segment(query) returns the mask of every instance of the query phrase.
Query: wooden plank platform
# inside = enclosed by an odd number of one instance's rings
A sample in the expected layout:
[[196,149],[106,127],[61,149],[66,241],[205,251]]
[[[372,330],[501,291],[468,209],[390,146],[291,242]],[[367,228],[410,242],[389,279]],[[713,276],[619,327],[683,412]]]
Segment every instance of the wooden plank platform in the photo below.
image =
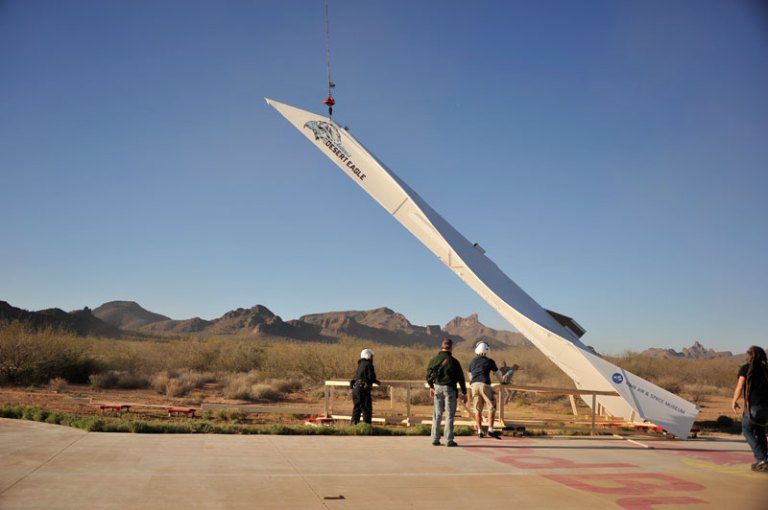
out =
[[235,409],[245,413],[256,414],[280,414],[303,415],[323,415],[323,407],[320,405],[310,406],[312,405],[302,406],[280,405],[246,404],[225,404],[203,403],[200,408],[205,411],[212,411],[226,409]]

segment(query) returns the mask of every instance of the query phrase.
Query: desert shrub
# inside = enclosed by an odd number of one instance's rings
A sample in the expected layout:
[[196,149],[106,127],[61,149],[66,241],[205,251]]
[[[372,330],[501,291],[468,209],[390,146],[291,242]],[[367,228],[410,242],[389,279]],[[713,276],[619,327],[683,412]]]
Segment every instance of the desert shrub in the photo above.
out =
[[272,401],[272,402],[280,400],[282,394],[271,385],[264,383],[258,383],[252,385],[249,392],[249,398],[252,400],[261,400]]
[[[75,359],[74,354],[69,363],[66,358],[57,360],[54,364],[60,367],[49,371],[49,375],[56,377],[60,377],[74,384],[84,384],[88,382],[90,375],[101,370],[99,363],[94,359],[90,358],[84,351]],[[43,379],[46,374],[42,374]]]
[[[515,373],[512,384],[529,385],[539,385],[555,387],[573,387],[573,381],[558,367],[539,350],[531,347],[519,347],[492,351],[491,356],[500,367],[504,361],[509,367],[513,364],[518,364],[519,368]],[[466,363],[462,360],[468,366],[469,358]]]
[[155,374],[150,377],[149,381],[149,385],[152,389],[161,394],[166,394],[168,385],[172,378],[171,374],[167,371],[163,371]]
[[187,342],[183,341],[163,340],[134,340],[116,341],[111,339],[97,342],[94,346],[94,354],[102,361],[103,365],[112,370],[141,374],[153,374],[161,372],[192,368],[193,363],[191,349]]
[[92,432],[102,432],[106,430],[106,423],[104,419],[98,418],[83,418],[81,422],[80,428]]
[[210,372],[201,372],[190,370],[181,372],[177,377],[186,384],[194,388],[200,388],[209,383],[216,382],[218,378],[217,374]]
[[696,383],[692,384],[687,384],[683,386],[680,393],[686,396],[694,403],[698,405],[704,402],[708,396],[717,395],[721,393],[721,389],[714,386],[701,383]]
[[67,388],[68,383],[67,380],[61,377],[55,377],[50,380],[48,384],[49,388],[54,392],[59,393],[65,391]]
[[679,377],[672,375],[668,375],[658,378],[655,382],[655,384],[668,391],[677,394],[681,392],[683,387],[683,384]]
[[470,436],[474,435],[474,431],[471,427],[464,425],[459,425],[461,426],[456,426],[454,432],[456,436]]
[[17,405],[8,404],[0,405],[0,417],[4,418],[17,419],[21,419],[23,412],[23,406]]
[[[273,342],[243,338],[119,339],[85,339],[65,333],[32,330],[17,323],[2,323],[0,327],[0,384],[45,384],[57,377],[76,384],[92,381],[98,387],[144,387],[148,384],[158,392],[171,396],[182,396],[217,378],[213,374],[255,374],[247,382],[230,380],[227,392],[235,398],[253,399],[253,384],[267,384],[280,395],[319,386],[329,379],[349,379],[354,374],[361,348],[372,348],[375,352],[375,365],[379,379],[423,381],[426,364],[437,352],[436,348],[378,345],[346,337],[336,344],[301,342]],[[732,358],[702,360],[650,358],[629,352],[617,357],[607,357],[609,361],[674,393],[683,394],[696,401],[711,393],[725,395],[733,389],[739,362]],[[572,387],[574,383],[541,352],[531,346],[494,350],[490,354],[498,362],[517,363],[521,368],[516,374],[512,384]],[[466,370],[473,353],[460,345],[454,353]],[[421,398],[414,392],[415,403]]]
[[226,339],[188,339],[171,340],[101,340],[94,343],[93,354],[108,369],[127,372],[150,374],[166,371],[224,372],[246,372],[260,367],[264,356],[263,348],[255,342],[246,340]]
[[273,378],[282,378],[288,373],[300,373],[310,380],[318,382],[338,377],[354,369],[349,360],[355,362],[359,355],[359,349],[356,357],[350,358],[352,351],[349,346],[341,345],[294,343],[274,343],[266,345],[266,356],[261,369],[265,376]]
[[96,362],[86,355],[89,345],[89,341],[66,332],[61,332],[53,329],[37,330],[17,321],[10,322],[0,321],[0,383],[19,384],[45,384],[52,379],[59,377],[75,383],[87,381],[90,374],[96,371]]
[[90,383],[94,388],[107,389],[113,388],[117,387],[118,376],[118,372],[114,371],[110,371],[97,374],[92,374],[90,377]]
[[[404,380],[424,380],[426,367],[429,361],[437,352],[434,348],[375,345],[351,338],[346,338],[336,344],[306,343],[265,343],[265,358],[261,370],[264,376],[274,378],[284,377],[288,373],[300,373],[308,380],[304,383],[319,383],[331,379],[348,379],[354,374],[361,349],[368,347],[373,349],[375,353],[374,362],[379,379]],[[517,363],[522,367],[516,376],[515,382],[523,384],[546,384],[554,386],[573,386],[572,381],[544,355],[536,349],[524,347],[493,351],[492,356],[500,365],[502,360],[507,360],[508,364]],[[455,352],[454,354],[465,369],[473,356],[472,352]]]
[[274,389],[274,390],[282,394],[299,391],[303,388],[303,383],[297,379],[271,379],[266,382]]
[[264,361],[264,349],[253,341],[229,341],[220,345],[219,349],[217,362],[213,364],[213,369],[228,372],[246,372],[260,368]]
[[418,424],[410,428],[406,431],[406,435],[410,435],[427,436],[431,435],[431,425]]
[[[375,362],[377,373],[380,379],[407,380],[424,380],[425,376],[426,367],[430,360],[436,353],[435,349],[413,348],[398,347],[382,348],[377,347],[375,350]],[[347,369],[350,377],[354,372],[356,361]]]
[[374,429],[373,425],[362,422],[350,426],[349,429],[352,435],[371,435]]
[[521,392],[517,392],[515,401],[521,405],[531,405],[542,404],[551,407],[561,406],[565,412],[565,410],[570,411],[571,407],[570,400],[568,396],[556,393]]
[[633,352],[626,352],[621,357],[615,358],[609,358],[609,360],[624,369],[653,383],[658,384],[661,375],[675,375],[679,372],[670,369],[673,367],[669,366],[666,369],[660,362],[661,358],[654,358],[643,356]]
[[325,395],[326,387],[322,384],[316,384],[308,388],[305,385],[305,394],[307,398],[315,400],[320,400],[324,399]]
[[734,387],[739,366],[739,361],[731,357],[727,357],[702,360],[683,358],[662,358],[642,356],[636,353],[629,352],[617,357],[606,357],[609,361],[637,375],[674,393],[684,392],[698,386],[702,388],[707,387],[714,390],[719,394],[727,395]]
[[246,374],[231,374],[225,378],[224,396],[228,398],[246,400],[257,400],[274,402],[282,399],[286,393],[296,391],[302,387],[300,381],[280,379],[265,379],[260,371],[253,371]]
[[36,408],[32,410],[30,418],[34,421],[40,422],[44,422],[50,414],[48,410],[40,408]]
[[198,371],[242,372],[247,372],[261,368],[264,360],[264,349],[257,343],[251,340],[239,339],[228,339],[212,338],[210,339],[198,339],[188,341],[185,347],[187,356],[185,358],[185,367]]
[[178,397],[186,395],[193,388],[190,386],[185,384],[178,379],[172,379],[167,382],[165,393],[166,397]]
[[58,412],[52,412],[45,418],[45,422],[49,424],[62,424],[65,418],[63,414]]
[[212,418],[222,421],[232,422],[237,423],[241,423],[245,421],[247,415],[242,411],[236,408],[226,408],[217,410],[212,413]]
[[101,372],[103,373],[93,374],[90,377],[90,382],[93,387],[101,389],[143,389],[149,387],[149,381],[147,377],[126,372],[113,371]]
[[[118,340],[98,340],[93,343],[92,354],[106,370],[139,374],[156,374],[164,372],[216,373],[250,373],[257,369],[260,375],[260,382],[287,380],[294,389],[288,391],[284,385],[274,388],[282,393],[317,384],[329,379],[348,379],[354,374],[361,348],[374,348],[377,374],[380,379],[405,380],[423,380],[426,365],[437,351],[433,348],[375,345],[352,338],[345,338],[337,344],[290,342],[256,342],[246,339]],[[517,363],[522,367],[514,381],[521,384],[572,385],[570,381],[552,362],[536,349],[523,347],[496,351],[491,354],[499,362]],[[465,368],[472,356],[471,352],[454,353]],[[153,383],[153,388],[161,392],[167,391],[167,381],[158,380]],[[178,387],[182,393],[189,385],[185,384]]]
[[177,397],[187,395],[191,390],[203,387],[206,383],[211,382],[216,380],[216,376],[211,372],[202,373],[189,370],[180,372],[172,371],[163,371],[152,375],[149,379],[149,386],[159,393],[171,397]]
[[433,404],[433,399],[430,395],[429,390],[425,389],[418,390],[411,390],[411,403],[415,405],[429,405]]
[[250,400],[251,387],[258,381],[260,376],[259,372],[254,371],[244,374],[229,374],[224,376],[223,380],[224,384],[223,393],[224,397],[229,399]]
[[251,385],[242,381],[232,381],[225,386],[223,393],[225,397],[229,399],[248,400],[252,397],[250,395]]
[[269,424],[264,428],[264,433],[274,435],[290,435],[294,434],[294,429],[283,424],[272,423],[274,424]]
[[[432,405],[433,400],[429,393],[429,390],[425,388],[411,388],[410,395],[410,403],[416,405]],[[406,388],[398,387],[393,388],[395,401],[405,403],[407,399],[408,395]]]

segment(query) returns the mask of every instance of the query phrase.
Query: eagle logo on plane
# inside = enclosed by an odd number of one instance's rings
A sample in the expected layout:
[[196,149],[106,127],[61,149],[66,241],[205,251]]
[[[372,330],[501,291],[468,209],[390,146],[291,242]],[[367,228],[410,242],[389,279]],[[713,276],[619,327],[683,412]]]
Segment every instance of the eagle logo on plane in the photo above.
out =
[[309,121],[305,123],[304,127],[312,131],[315,137],[315,140],[321,140],[331,143],[339,149],[345,156],[349,157],[349,152],[343,147],[340,134],[336,126],[328,122],[322,121]]

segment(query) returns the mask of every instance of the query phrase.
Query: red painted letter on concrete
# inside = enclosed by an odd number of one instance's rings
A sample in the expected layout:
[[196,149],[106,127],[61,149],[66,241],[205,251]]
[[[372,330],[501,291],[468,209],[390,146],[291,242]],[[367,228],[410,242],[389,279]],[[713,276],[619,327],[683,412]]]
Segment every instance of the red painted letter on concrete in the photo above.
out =
[[616,501],[618,506],[627,510],[653,510],[652,506],[659,505],[678,505],[705,504],[708,502],[692,497],[685,497],[663,496],[661,497],[640,497],[622,498]]
[[499,457],[495,459],[499,462],[509,464],[521,469],[574,469],[597,468],[634,468],[639,467],[635,464],[621,463],[580,463],[557,457],[535,455],[523,455],[519,456],[509,456]]
[[545,475],[545,477],[576,489],[594,493],[628,495],[646,495],[661,491],[700,491],[706,488],[702,485],[666,475],[645,473],[634,473],[632,474],[592,474],[570,475]]

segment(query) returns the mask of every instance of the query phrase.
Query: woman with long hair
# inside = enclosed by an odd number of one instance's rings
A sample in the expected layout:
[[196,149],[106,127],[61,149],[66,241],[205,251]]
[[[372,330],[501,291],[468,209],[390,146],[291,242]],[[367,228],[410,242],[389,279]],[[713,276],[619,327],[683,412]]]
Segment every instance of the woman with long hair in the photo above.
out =
[[752,471],[768,472],[768,446],[766,436],[766,427],[768,423],[768,368],[765,350],[758,346],[751,346],[747,352],[747,363],[741,367],[738,373],[738,379],[732,401],[732,409],[738,414],[740,407],[738,402],[740,398],[744,398],[744,408],[742,416],[742,428],[743,434],[749,445],[757,462],[751,465]]

